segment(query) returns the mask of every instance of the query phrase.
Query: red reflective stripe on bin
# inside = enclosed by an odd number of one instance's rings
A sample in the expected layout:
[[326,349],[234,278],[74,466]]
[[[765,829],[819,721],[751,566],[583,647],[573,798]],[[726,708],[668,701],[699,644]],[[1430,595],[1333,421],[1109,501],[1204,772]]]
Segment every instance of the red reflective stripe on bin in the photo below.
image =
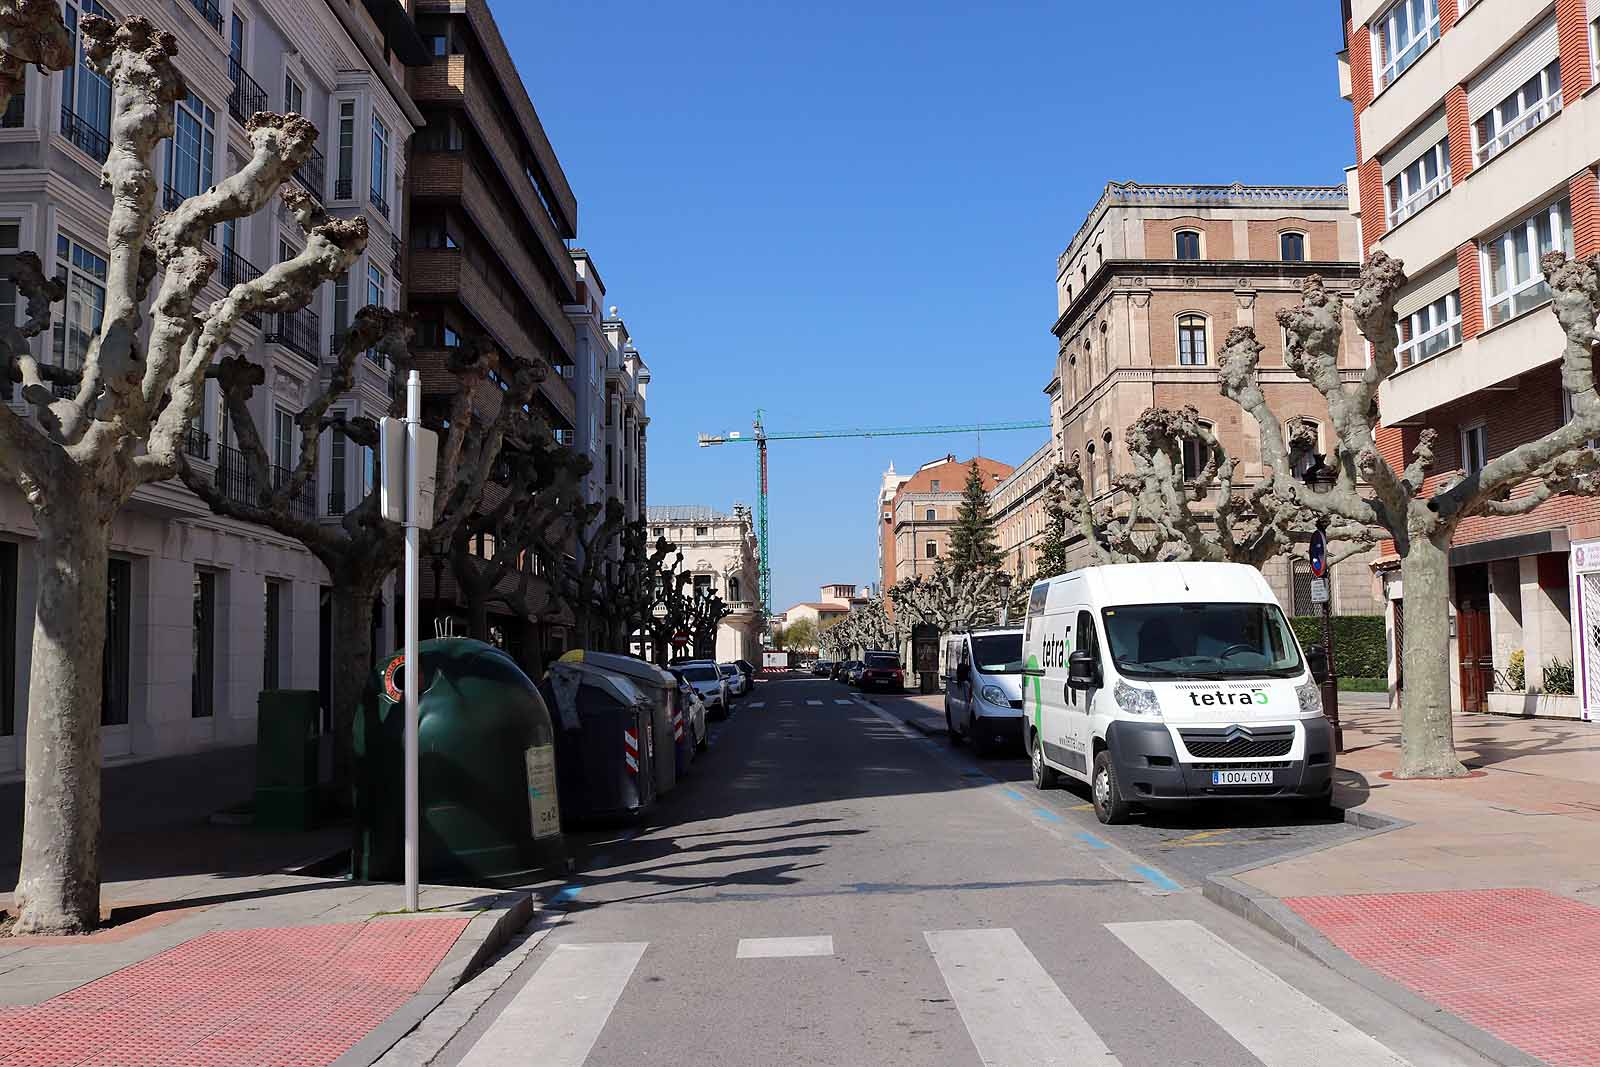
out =
[[637,733],[635,730],[625,730],[624,736],[625,748],[625,762],[632,773],[637,773],[639,769],[637,757],[639,749]]

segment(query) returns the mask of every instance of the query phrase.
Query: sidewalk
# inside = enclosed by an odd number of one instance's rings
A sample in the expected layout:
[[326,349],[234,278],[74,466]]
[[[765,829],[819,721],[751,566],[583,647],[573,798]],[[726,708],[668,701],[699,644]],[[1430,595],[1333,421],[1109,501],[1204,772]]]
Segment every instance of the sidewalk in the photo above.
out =
[[[89,1062],[305,1065],[372,1062],[532,916],[528,894],[458,887],[423,886],[419,915],[401,914],[403,887],[295,874],[291,868],[322,858],[349,842],[350,830],[336,826],[303,833],[271,833],[209,823],[210,814],[247,800],[253,788],[253,749],[242,747],[108,769],[105,779],[102,906],[112,925],[84,938],[0,937],[0,1063],[56,1066]],[[0,786],[0,885],[14,885],[21,824],[21,785]]]
[[1399,781],[1383,776],[1398,764],[1398,718],[1386,708],[1348,707],[1335,803],[1358,816],[1396,821],[1394,830],[1234,874],[1230,903],[1339,966],[1344,955],[1390,982],[1549,1064],[1600,1064],[1600,1016],[1592,1008],[1600,993],[1600,731],[1600,726],[1563,720],[1528,720],[1462,714],[1455,717],[1458,751],[1475,776],[1453,781]]

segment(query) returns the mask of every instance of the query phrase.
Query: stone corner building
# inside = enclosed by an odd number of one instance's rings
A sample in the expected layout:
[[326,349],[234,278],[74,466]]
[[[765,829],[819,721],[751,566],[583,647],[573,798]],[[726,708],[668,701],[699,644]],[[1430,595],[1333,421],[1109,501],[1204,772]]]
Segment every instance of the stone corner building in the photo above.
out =
[[707,589],[720,596],[732,612],[717,625],[716,658],[723,662],[740,659],[758,663],[762,646],[762,615],[759,602],[759,576],[757,543],[748,506],[736,503],[730,515],[702,505],[654,505],[646,508],[650,539],[665,537],[683,553],[683,567],[692,574],[691,589]]
[[[1245,483],[1261,474],[1258,434],[1252,419],[1219,392],[1217,354],[1231,327],[1254,326],[1263,345],[1261,379],[1269,402],[1288,429],[1295,423],[1310,424],[1324,452],[1334,444],[1325,401],[1283,364],[1284,334],[1275,321],[1278,310],[1298,303],[1301,284],[1311,274],[1321,275],[1333,291],[1352,290],[1358,271],[1359,237],[1343,186],[1287,187],[1265,186],[1146,185],[1111,182],[1057,262],[1058,317],[1052,329],[1059,343],[1054,376],[1044,388],[1050,402],[1054,453],[1063,458],[1079,455],[1087,489],[1098,505],[1118,505],[1111,479],[1130,468],[1122,433],[1146,408],[1194,406],[1241,465]],[[1337,567],[1332,595],[1335,612],[1368,615],[1378,610],[1369,556],[1357,556]],[[1311,614],[1310,575],[1304,564],[1278,557],[1264,569],[1284,608],[1296,615]],[[1355,380],[1366,363],[1365,347],[1348,313],[1342,373]],[[1086,566],[1093,557],[1081,538],[1069,548],[1069,561]],[[1199,450],[1185,457],[1185,469],[1199,470]]]

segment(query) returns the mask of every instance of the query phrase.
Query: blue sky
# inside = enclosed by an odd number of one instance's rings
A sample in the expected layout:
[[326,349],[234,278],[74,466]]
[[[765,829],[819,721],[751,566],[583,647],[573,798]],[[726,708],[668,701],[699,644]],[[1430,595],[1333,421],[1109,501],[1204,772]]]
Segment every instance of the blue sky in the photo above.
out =
[[[649,498],[658,505],[755,503],[754,447],[696,448],[696,433],[749,429],[756,407],[765,407],[769,431],[1049,418],[1042,390],[1054,360],[1054,263],[1107,181],[1309,184],[1340,181],[1353,153],[1349,106],[1336,95],[1337,0],[1147,0],[1141,3],[730,3],[648,4],[585,0],[494,0],[493,9],[579,201],[579,232],[650,364]],[[950,450],[966,458],[977,443],[971,437],[774,443],[769,454],[774,609],[815,598],[820,583],[874,578],[876,488],[890,460],[903,472]],[[984,453],[1015,464],[1045,440],[1044,430],[985,436]]]

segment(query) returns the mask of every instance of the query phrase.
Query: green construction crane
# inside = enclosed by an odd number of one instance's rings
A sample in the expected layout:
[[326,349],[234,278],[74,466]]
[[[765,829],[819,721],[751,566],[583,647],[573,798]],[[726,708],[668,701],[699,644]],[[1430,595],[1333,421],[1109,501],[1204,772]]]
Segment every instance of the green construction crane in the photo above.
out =
[[700,434],[697,441],[700,447],[725,444],[755,443],[758,453],[758,492],[757,529],[759,560],[759,592],[762,608],[769,619],[772,613],[769,554],[767,445],[769,441],[945,435],[1050,428],[1049,420],[1034,420],[980,424],[955,424],[869,429],[859,428],[831,430],[767,432],[763,424],[763,410],[757,409],[752,435],[746,436],[737,430],[724,435]]

